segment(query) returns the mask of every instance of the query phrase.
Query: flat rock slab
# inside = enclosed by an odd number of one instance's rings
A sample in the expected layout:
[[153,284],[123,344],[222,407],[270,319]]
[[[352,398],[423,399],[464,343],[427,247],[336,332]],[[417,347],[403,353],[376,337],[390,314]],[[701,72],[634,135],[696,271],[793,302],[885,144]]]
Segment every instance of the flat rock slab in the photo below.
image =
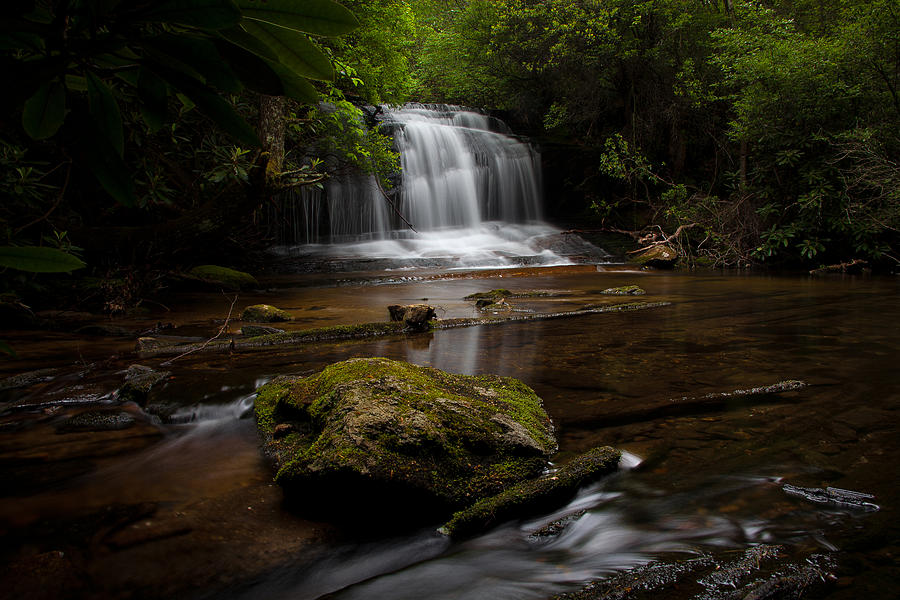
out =
[[355,510],[367,513],[400,510],[436,514],[459,508],[541,473],[556,448],[554,429],[539,397],[527,386],[516,379],[494,376],[463,376],[383,358],[365,358],[335,363],[312,377],[279,377],[259,389],[256,405],[258,428],[265,438],[267,451],[277,466],[276,480],[296,502],[315,508],[328,508],[350,503]]

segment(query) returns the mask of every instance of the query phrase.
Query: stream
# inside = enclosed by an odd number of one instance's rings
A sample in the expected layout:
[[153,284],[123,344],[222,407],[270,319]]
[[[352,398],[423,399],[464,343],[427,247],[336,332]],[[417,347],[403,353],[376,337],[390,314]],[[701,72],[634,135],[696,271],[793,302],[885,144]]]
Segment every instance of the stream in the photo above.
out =
[[[828,598],[895,598],[900,577],[896,505],[900,372],[897,367],[900,280],[887,277],[827,277],[638,271],[612,266],[578,265],[470,271],[385,271],[272,277],[266,292],[241,294],[240,306],[263,300],[294,313],[289,329],[385,320],[387,304],[429,301],[442,319],[476,314],[467,294],[498,288],[553,291],[555,295],[514,301],[518,311],[559,311],[622,300],[600,294],[604,288],[635,283],[648,292],[641,299],[671,305],[635,312],[451,329],[407,336],[220,355],[197,353],[160,367],[165,358],[135,356],[132,340],[32,332],[5,332],[21,359],[3,364],[0,378],[35,368],[62,367],[36,387],[0,392],[0,467],[5,481],[0,502],[2,598],[158,598],[313,599],[322,598],[545,599],[653,561],[733,553],[760,544],[782,544],[788,558],[835,552],[837,581],[825,592]],[[519,378],[538,391],[558,431],[560,463],[599,444],[624,450],[621,471],[586,488],[558,511],[506,524],[465,542],[452,542],[435,532],[437,524],[385,524],[373,529],[310,520],[286,507],[260,450],[251,411],[255,387],[279,374],[311,373],[329,363],[356,356],[384,356],[464,374],[491,373]],[[86,406],[104,406],[125,368],[137,363],[172,372],[160,395],[174,409],[163,423],[134,404],[121,406],[137,423],[128,429],[98,433],[60,430],[60,423]],[[216,294],[187,294],[168,310],[114,322],[136,330],[171,321],[179,334],[211,337],[227,313],[232,298]],[[784,485],[841,488],[874,495],[875,510],[816,503],[784,491]],[[806,389],[670,410],[680,399],[763,386],[790,379],[808,382]],[[568,524],[554,536],[539,531],[561,518]]]

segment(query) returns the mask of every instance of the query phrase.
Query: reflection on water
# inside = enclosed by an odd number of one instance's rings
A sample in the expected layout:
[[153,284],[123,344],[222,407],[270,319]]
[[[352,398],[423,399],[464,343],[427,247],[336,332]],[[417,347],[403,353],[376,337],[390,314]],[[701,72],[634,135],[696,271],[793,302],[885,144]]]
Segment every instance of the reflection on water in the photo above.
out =
[[[181,406],[163,438],[148,448],[96,461],[94,470],[59,487],[22,498],[0,498],[0,526],[11,532],[43,519],[87,512],[109,504],[153,502],[174,512],[201,505],[204,520],[229,522],[228,532],[142,542],[142,562],[121,569],[148,591],[164,587],[139,566],[149,560],[172,561],[197,574],[199,590],[221,597],[223,584],[201,574],[238,568],[229,596],[240,598],[314,598],[333,593],[335,598],[540,598],[660,557],[767,543],[785,543],[795,552],[838,549],[845,578],[837,597],[893,598],[899,574],[894,562],[900,536],[893,500],[896,496],[900,381],[897,369],[898,282],[890,279],[839,279],[579,272],[491,280],[457,279],[348,290],[310,288],[293,292],[295,306],[328,306],[374,314],[387,304],[427,297],[447,302],[492,287],[566,290],[566,297],[545,299],[546,305],[569,307],[601,302],[600,289],[637,282],[649,293],[644,299],[672,301],[672,306],[647,311],[449,330],[414,336],[220,357],[199,355],[174,366],[175,378],[166,389],[168,398]],[[387,356],[465,374],[493,373],[521,378],[541,395],[560,436],[559,462],[599,444],[630,450],[627,470],[586,490],[557,513],[506,525],[465,543],[452,543],[434,533],[434,527],[392,540],[355,540],[354,531],[304,548],[278,546],[297,531],[284,523],[286,511],[272,505],[264,520],[257,516],[260,498],[271,500],[270,473],[259,452],[252,419],[245,419],[255,385],[280,373],[310,373],[328,363],[355,356]],[[677,416],[653,416],[671,400],[770,384],[789,378],[807,381],[809,388],[776,396],[736,399]],[[811,503],[782,491],[783,483],[813,487],[831,486],[874,494],[882,510],[872,513]],[[534,533],[559,518],[568,523],[557,536],[541,536]],[[26,542],[6,551],[16,558],[29,552]],[[237,552],[253,544],[255,562]],[[86,550],[82,561],[101,561]],[[120,556],[105,546],[100,556]]]

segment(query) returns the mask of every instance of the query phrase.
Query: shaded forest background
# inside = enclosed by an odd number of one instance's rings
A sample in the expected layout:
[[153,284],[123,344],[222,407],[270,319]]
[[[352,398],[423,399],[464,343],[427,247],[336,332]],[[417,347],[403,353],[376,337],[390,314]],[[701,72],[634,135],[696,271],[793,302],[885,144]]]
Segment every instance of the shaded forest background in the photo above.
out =
[[[286,189],[317,184],[343,172],[372,171],[388,186],[399,165],[389,138],[381,134],[360,106],[411,101],[461,104],[498,112],[520,133],[531,135],[544,151],[551,213],[578,227],[653,232],[669,239],[693,265],[809,267],[860,259],[886,270],[900,263],[900,8],[895,0],[647,0],[639,3],[620,0],[344,0],[348,13],[308,24],[259,13],[261,3],[251,0],[119,1],[113,0],[18,0],[4,6],[0,29],[0,60],[10,82],[0,114],[0,219],[4,293],[21,295],[44,285],[40,270],[69,271],[86,264],[91,277],[118,282],[116,309],[154,285],[151,273],[204,263],[212,257],[239,257],[268,243],[255,215]],[[73,260],[44,259],[20,250],[35,247],[55,249]],[[333,16],[330,0],[300,3]],[[286,0],[270,0],[265,6],[293,5]]]

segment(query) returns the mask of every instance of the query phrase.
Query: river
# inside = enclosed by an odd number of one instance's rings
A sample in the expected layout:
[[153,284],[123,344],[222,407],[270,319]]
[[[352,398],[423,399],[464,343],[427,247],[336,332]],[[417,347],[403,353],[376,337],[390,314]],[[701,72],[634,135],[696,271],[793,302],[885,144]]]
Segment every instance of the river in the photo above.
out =
[[[516,301],[522,310],[564,310],[619,300],[598,293],[614,285],[637,284],[648,292],[642,299],[672,304],[642,311],[446,330],[392,338],[220,355],[198,353],[172,362],[163,398],[181,407],[169,425],[153,422],[137,406],[127,406],[138,426],[104,435],[60,432],[57,425],[81,406],[11,412],[10,403],[29,401],[28,392],[4,391],[0,435],[0,463],[5,481],[0,504],[4,597],[91,598],[448,598],[546,598],[660,558],[728,552],[759,544],[783,544],[789,557],[836,551],[838,581],[828,589],[829,598],[895,598],[900,578],[896,502],[898,444],[900,280],[884,277],[826,277],[637,271],[586,266],[446,272],[400,271],[284,276],[270,280],[267,293],[240,295],[239,306],[264,300],[293,312],[292,329],[386,319],[386,305],[426,300],[445,318],[474,315],[465,295],[494,288],[554,291],[555,295]],[[411,528],[402,523],[370,530],[335,522],[313,522],[285,507],[261,453],[250,413],[255,386],[281,373],[310,373],[330,362],[357,356],[386,356],[459,373],[492,373],[520,378],[539,393],[558,431],[561,462],[596,445],[611,445],[627,453],[621,472],[588,488],[559,512],[507,524],[469,541],[452,543],[435,532],[437,523]],[[134,356],[130,341],[9,331],[21,361],[2,365],[4,375],[57,364],[66,368],[36,392],[58,398],[110,388],[124,368],[136,362],[157,368],[166,359]],[[170,310],[115,322],[137,330],[162,320],[191,335],[211,336],[229,310],[230,296],[182,295]],[[783,485],[844,488],[874,495],[877,511],[817,504],[784,492]],[[679,407],[682,399],[767,385],[790,379],[810,384],[802,390]],[[568,514],[573,522],[557,537],[533,536],[543,525]]]

